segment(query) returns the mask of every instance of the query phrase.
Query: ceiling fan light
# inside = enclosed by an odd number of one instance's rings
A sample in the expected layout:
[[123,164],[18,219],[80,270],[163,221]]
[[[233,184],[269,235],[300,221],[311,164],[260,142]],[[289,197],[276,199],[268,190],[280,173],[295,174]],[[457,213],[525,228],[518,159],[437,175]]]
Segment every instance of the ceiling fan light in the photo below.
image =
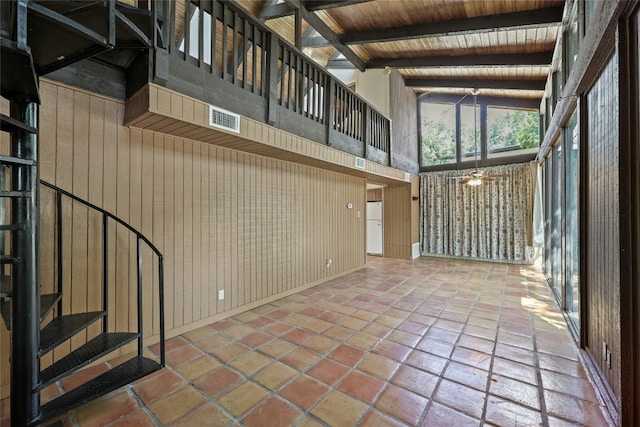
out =
[[482,184],[482,180],[479,178],[473,178],[467,182],[467,185],[472,186],[478,186]]

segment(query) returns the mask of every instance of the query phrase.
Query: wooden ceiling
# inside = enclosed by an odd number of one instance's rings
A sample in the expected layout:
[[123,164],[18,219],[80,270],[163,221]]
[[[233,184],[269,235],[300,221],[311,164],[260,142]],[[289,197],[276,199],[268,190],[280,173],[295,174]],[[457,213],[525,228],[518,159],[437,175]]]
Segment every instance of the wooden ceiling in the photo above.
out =
[[408,86],[419,92],[458,93],[477,87],[483,95],[534,98],[542,97],[563,15],[565,0],[233,0],[239,5],[262,21],[291,44],[298,44],[308,56],[328,68],[378,69],[387,67],[396,69],[403,75]]

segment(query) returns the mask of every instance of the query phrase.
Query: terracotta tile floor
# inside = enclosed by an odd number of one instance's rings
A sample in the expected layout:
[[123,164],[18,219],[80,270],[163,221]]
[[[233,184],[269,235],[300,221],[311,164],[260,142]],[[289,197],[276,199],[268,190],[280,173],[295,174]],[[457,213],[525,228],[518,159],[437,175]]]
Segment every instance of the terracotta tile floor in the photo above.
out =
[[[167,342],[168,368],[65,415],[57,424],[67,426],[320,426],[530,426],[609,425],[608,419],[579,359],[579,355],[546,284],[538,271],[518,266],[424,258],[412,262],[369,257],[367,268],[255,309],[174,338]],[[56,384],[43,399],[55,396],[65,384]],[[8,426],[7,405],[4,401],[2,427]]]

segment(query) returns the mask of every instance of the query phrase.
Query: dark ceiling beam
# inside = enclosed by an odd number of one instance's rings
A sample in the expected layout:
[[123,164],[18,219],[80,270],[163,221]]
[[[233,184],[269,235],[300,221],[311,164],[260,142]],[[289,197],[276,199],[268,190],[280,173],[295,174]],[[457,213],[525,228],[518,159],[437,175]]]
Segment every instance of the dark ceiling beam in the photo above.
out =
[[334,8],[343,7],[372,1],[374,0],[337,0],[333,1],[329,0],[304,0],[305,8],[310,11],[315,11]]
[[314,37],[307,37],[306,40],[303,36],[303,47],[312,47],[310,48],[326,47],[331,45],[324,37],[320,36],[316,36]]
[[267,20],[279,18],[291,15],[295,13],[295,8],[291,7],[290,5],[285,3],[271,4],[266,3],[261,10],[258,16],[258,18],[265,21]]
[[551,65],[553,52],[549,52],[535,53],[501,54],[471,55],[445,56],[434,56],[403,58],[379,58],[371,60],[366,63],[366,69],[387,67],[400,68],[442,67],[487,66],[506,66],[529,65]]
[[285,3],[294,8],[300,10],[300,16],[322,36],[326,39],[348,60],[358,69],[361,71],[365,71],[365,62],[359,57],[348,47],[341,43],[338,36],[318,17],[314,13],[307,10],[301,2],[301,0],[285,0]]
[[547,79],[529,80],[517,80],[501,79],[497,80],[485,79],[440,79],[418,78],[405,78],[405,85],[408,87],[429,87],[452,88],[466,88],[489,89],[506,89],[544,91]]
[[461,34],[493,32],[498,29],[503,30],[545,27],[551,24],[558,24],[562,22],[563,6],[504,14],[475,17],[407,26],[389,29],[379,29],[341,34],[340,41],[345,45],[366,43],[383,42],[412,39],[433,36],[456,35]]
[[[280,18],[294,14],[296,8],[286,3],[270,4],[268,3],[263,6],[258,18],[266,20]],[[308,1],[304,2],[305,9],[309,11],[315,11],[341,7],[372,1],[373,0],[338,0],[336,1]]]
[[330,58],[327,63],[326,66],[327,69],[354,69],[355,67],[351,62],[345,59],[332,59]]
[[[499,106],[517,108],[539,109],[542,97],[531,98],[523,93],[521,97],[488,96],[480,94],[477,98],[478,104],[486,104],[494,106]],[[458,94],[432,93],[423,93],[417,97],[420,102],[433,102],[458,103],[472,106],[474,98],[469,93],[466,97]]]

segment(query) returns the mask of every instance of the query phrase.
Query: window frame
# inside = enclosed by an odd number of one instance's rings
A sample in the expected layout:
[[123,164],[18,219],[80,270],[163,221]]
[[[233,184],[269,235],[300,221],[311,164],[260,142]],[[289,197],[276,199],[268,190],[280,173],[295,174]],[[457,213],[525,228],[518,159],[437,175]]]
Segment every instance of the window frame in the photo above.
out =
[[[479,95],[477,99],[480,112],[480,131],[478,167],[486,167],[533,161],[538,153],[515,154],[511,156],[489,157],[487,147],[487,106],[495,107],[534,110],[538,112],[538,119],[540,123],[540,100],[532,98],[511,98]],[[422,160],[422,125],[421,120],[423,103],[447,103],[456,105],[456,122],[459,122],[460,112],[460,105],[473,105],[473,96],[454,95],[430,93],[425,93],[418,97],[417,101],[418,129],[418,139],[417,137],[420,168],[420,172],[469,169],[475,167],[475,157],[467,160],[462,159],[461,147],[460,126],[456,125],[456,162],[436,165],[423,165]],[[541,134],[538,141],[542,140]]]

